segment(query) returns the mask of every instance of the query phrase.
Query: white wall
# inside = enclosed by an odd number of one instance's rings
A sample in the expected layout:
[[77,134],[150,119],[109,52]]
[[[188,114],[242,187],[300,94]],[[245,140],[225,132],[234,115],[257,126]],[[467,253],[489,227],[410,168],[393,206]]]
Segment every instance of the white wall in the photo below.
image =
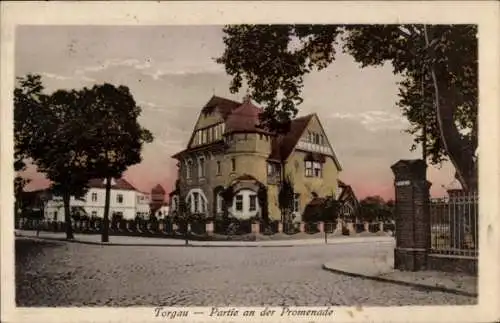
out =
[[155,217],[156,215],[157,219],[162,219],[169,215],[169,207],[168,205],[164,205],[155,212]]
[[[236,193],[233,199],[233,203],[231,208],[228,209],[231,215],[241,220],[248,219],[259,214],[260,210],[258,199],[256,198],[256,211],[250,211],[250,196],[258,196],[255,192],[247,189],[243,189],[236,192]],[[236,211],[236,196],[240,194],[243,198],[243,211]]]
[[[110,192],[110,208],[109,213],[110,219],[114,212],[122,212],[124,219],[134,219],[138,208],[137,197],[138,192],[129,190],[120,190],[112,189]],[[105,188],[90,188],[84,198],[80,200],[73,197],[70,200],[70,207],[80,206],[84,208],[86,213],[90,216],[94,215],[98,217],[104,217],[105,193]],[[54,197],[53,200],[48,201],[45,211],[45,217],[50,220],[64,221],[64,210],[62,198],[58,197]],[[118,197],[120,194],[122,198],[120,203]],[[94,196],[96,199],[92,200]]]

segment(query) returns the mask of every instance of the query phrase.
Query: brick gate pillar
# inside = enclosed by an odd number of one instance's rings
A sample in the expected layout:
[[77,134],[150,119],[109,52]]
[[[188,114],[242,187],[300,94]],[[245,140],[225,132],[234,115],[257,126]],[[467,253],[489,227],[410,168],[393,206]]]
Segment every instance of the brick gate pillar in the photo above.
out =
[[426,163],[422,160],[401,160],[394,164],[391,168],[395,176],[395,193],[396,201],[395,205],[396,225],[396,247],[394,253],[394,268],[400,270],[413,271],[424,270],[427,266],[427,255],[430,248],[430,222],[429,199],[429,189],[431,184],[426,179]]

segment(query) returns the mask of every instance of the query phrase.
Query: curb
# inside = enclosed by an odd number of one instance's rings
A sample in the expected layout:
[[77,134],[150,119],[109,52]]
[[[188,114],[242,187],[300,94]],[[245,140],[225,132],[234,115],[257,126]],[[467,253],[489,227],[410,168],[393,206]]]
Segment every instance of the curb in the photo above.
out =
[[[78,240],[68,240],[64,238],[45,237],[41,237],[21,235],[16,235],[16,237],[35,240],[43,240],[84,244],[88,245],[111,246],[124,246],[147,247],[190,247],[194,248],[198,247],[205,248],[274,248],[278,247],[279,248],[301,247],[320,246],[324,246],[325,244],[318,243],[310,244],[278,244],[274,245],[244,244],[241,245],[228,243],[224,245],[218,244],[187,244],[149,243],[138,244],[130,243],[99,242]],[[354,241],[348,243],[351,244],[372,243],[375,241]],[[325,245],[347,244],[347,242],[337,243],[331,243],[331,242]],[[388,243],[391,241],[376,241],[375,242]]]
[[461,296],[472,297],[478,297],[478,293],[474,293],[445,287],[428,285],[392,279],[376,276],[371,276],[355,273],[345,271],[328,267],[323,263],[322,268],[323,270],[352,277],[372,280],[381,282],[390,283],[403,286],[418,288],[426,290],[443,292],[457,295]]

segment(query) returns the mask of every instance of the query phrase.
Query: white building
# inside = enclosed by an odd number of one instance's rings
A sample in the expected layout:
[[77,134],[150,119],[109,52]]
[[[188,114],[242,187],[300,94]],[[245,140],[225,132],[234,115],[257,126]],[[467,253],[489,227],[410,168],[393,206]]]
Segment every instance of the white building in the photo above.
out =
[[[113,179],[111,184],[109,216],[110,220],[113,214],[121,215],[125,220],[134,219],[138,213],[148,215],[149,213],[149,195],[139,191],[127,181],[122,178],[119,179]],[[98,217],[102,218],[104,216],[105,196],[105,180],[101,179],[94,179],[89,182],[89,189],[87,193],[82,199],[70,198],[70,207],[73,213],[85,214],[90,217]],[[63,202],[61,197],[54,197],[48,201],[45,210],[45,218],[52,221],[64,221],[64,209]]]
[[149,217],[150,211],[150,207],[151,197],[149,193],[148,193],[137,191],[136,194],[136,200],[137,198],[136,205],[136,214],[145,218]]

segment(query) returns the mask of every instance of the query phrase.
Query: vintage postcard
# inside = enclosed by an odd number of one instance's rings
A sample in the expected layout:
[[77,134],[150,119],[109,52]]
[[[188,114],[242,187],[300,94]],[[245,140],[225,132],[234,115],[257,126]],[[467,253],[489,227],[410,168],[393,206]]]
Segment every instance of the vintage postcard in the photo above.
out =
[[365,2],[113,2],[2,2],[1,73],[1,154],[2,320],[6,322],[162,322],[492,322],[500,320],[499,159],[500,56],[499,7],[495,1]]

